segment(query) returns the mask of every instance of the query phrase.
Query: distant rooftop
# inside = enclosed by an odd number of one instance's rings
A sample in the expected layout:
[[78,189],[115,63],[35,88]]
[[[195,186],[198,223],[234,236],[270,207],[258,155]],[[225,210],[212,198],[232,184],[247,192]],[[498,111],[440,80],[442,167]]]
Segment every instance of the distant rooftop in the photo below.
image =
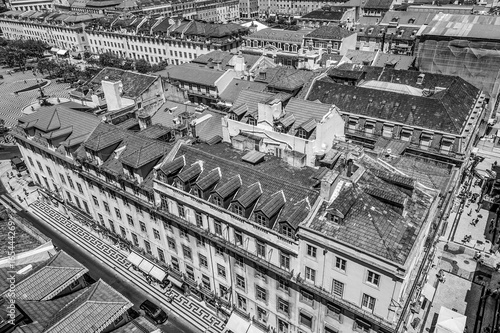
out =
[[254,40],[261,40],[281,42],[302,43],[302,38],[312,30],[304,30],[294,31],[278,29],[270,28],[266,28],[268,29],[263,29],[248,36],[246,38]]
[[476,38],[482,40],[500,40],[500,16],[480,15],[463,15],[443,13],[438,13],[428,25],[421,33],[422,36],[428,35],[431,36],[444,36],[454,38]]

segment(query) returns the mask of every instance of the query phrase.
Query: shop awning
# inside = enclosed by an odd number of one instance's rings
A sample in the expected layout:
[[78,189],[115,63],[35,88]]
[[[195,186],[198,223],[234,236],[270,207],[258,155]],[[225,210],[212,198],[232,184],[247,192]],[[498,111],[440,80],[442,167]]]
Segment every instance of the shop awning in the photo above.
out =
[[152,263],[146,260],[142,260],[142,261],[138,266],[140,270],[144,272],[149,274],[151,270],[154,266]]
[[171,283],[179,288],[182,288],[184,284],[182,281],[180,281],[171,275],[168,276],[168,281],[169,279]]
[[147,274],[160,281],[163,281],[167,274],[161,267],[156,265],[144,257],[132,251],[127,258],[128,261],[137,267],[143,272]]
[[62,49],[56,52],[58,53],[56,54],[61,55],[67,55],[65,54],[69,51],[67,50]]
[[143,259],[143,258],[134,252],[131,252],[127,258],[127,260],[131,263],[136,266],[140,266],[139,265]]
[[56,47],[52,47],[50,50],[50,52],[54,52],[55,53],[59,51],[60,49]]
[[167,274],[166,275],[165,271],[160,268],[156,266],[154,266],[149,273],[152,277],[160,281],[163,281]]
[[233,311],[229,319],[223,332],[226,333],[232,333],[247,332],[249,325],[250,327],[250,322],[241,317]]

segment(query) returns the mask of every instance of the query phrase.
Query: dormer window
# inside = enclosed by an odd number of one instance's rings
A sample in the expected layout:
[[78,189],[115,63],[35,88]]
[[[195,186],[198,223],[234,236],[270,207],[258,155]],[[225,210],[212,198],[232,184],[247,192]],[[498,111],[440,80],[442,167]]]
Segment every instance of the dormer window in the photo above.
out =
[[414,24],[415,22],[415,18],[410,18],[408,21],[409,24]]
[[255,118],[251,117],[249,117],[248,120],[248,124],[254,126],[258,125],[257,124],[257,120]]
[[178,179],[177,178],[174,182],[174,186],[179,189],[182,190],[184,190],[184,185],[182,181]]
[[244,216],[244,210],[242,206],[236,203],[232,205],[232,211],[236,214],[240,216]]
[[264,227],[267,227],[268,223],[268,221],[267,217],[262,214],[258,213],[259,214],[255,214],[255,219],[256,223]]
[[304,139],[306,139],[308,135],[308,134],[304,129],[300,128],[299,128],[297,132],[297,137]]
[[217,195],[213,195],[212,198],[212,202],[216,205],[220,207],[224,206],[223,205],[222,199]]
[[374,29],[372,28],[371,28],[368,30],[368,34],[372,34],[372,33]]
[[192,189],[193,191],[193,195],[194,195],[199,198],[203,198],[203,194],[201,190],[197,187],[193,187]]
[[238,116],[234,113],[230,113],[229,115],[229,119],[233,120],[238,121]]
[[326,217],[328,221],[329,221],[333,222],[337,224],[341,222],[341,219],[337,216],[331,213],[327,213]]
[[402,36],[404,32],[404,30],[399,30],[398,33],[398,37],[402,37]]
[[288,224],[282,223],[280,226],[280,233],[285,236],[290,238],[294,238],[294,231]]

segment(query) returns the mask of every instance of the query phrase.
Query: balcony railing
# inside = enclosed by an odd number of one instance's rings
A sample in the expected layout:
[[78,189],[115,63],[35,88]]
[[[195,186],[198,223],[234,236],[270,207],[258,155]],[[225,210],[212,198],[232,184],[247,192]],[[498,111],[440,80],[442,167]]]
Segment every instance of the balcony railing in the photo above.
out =
[[306,282],[306,280],[302,278],[298,277],[297,280],[297,284],[303,288],[314,294],[319,294],[323,298],[343,308],[347,309],[356,315],[365,319],[372,323],[378,324],[377,325],[388,332],[392,332],[395,328],[395,324],[389,322],[369,312],[363,310],[359,307],[341,298],[339,298],[325,290],[310,283]]

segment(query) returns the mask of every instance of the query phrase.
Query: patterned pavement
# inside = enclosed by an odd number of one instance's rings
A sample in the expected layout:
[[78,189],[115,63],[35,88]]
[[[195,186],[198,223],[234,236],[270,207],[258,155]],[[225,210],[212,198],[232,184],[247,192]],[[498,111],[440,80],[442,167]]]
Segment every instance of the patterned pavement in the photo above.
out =
[[40,201],[35,201],[30,206],[30,210],[45,222],[58,231],[92,254],[92,255],[117,271],[122,276],[126,278],[158,301],[165,308],[188,321],[203,332],[210,328],[210,332],[219,333],[223,331],[225,325],[223,321],[201,305],[184,296],[173,289],[175,296],[171,303],[167,302],[165,296],[160,288],[149,285],[141,274],[131,269],[131,265],[126,259],[126,255],[115,247],[108,244],[75,222],[69,219],[48,205]]
[[[17,124],[17,119],[23,115],[21,111],[25,107],[38,101],[37,98],[40,94],[39,90],[34,90],[20,93],[16,96],[14,92],[33,85],[37,84],[37,80],[42,78],[40,74],[35,77],[31,71],[11,73],[12,75],[7,74],[8,69],[0,68],[0,74],[3,75],[4,79],[0,79],[0,95],[1,99],[0,108],[0,118],[4,119],[6,126],[12,126]],[[64,97],[69,98],[69,84],[62,84],[56,83],[53,79],[50,84],[42,89],[47,96],[56,97]]]

